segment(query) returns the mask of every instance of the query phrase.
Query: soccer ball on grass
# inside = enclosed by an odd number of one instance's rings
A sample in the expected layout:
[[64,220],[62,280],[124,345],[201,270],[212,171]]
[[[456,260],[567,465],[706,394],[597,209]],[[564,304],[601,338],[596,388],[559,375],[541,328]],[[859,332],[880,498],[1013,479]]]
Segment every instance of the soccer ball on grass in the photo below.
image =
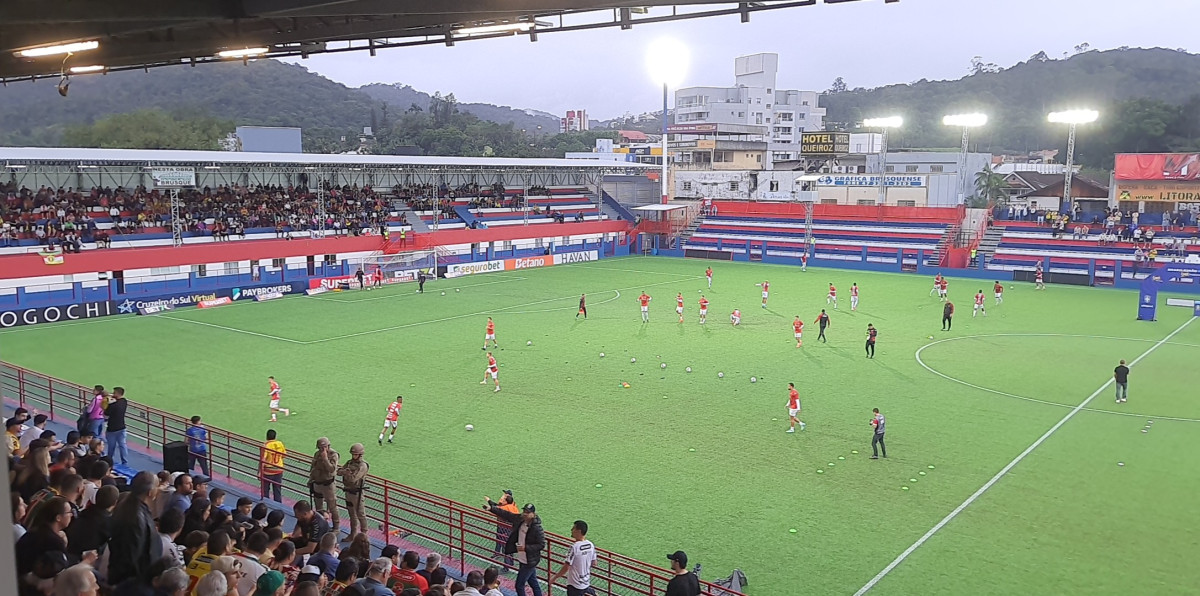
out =
[[465,430],[468,431],[472,431],[474,430],[474,426],[472,424],[468,424],[465,426]]
[[752,376],[750,379],[751,384],[752,383],[756,383],[757,382],[757,378]]
[[605,354],[602,351],[600,354],[599,352],[599,357],[603,358],[604,356],[605,358]]
[[630,362],[632,363],[636,363],[636,358],[631,358]]
[[661,363],[660,366],[660,368],[665,369],[667,367],[666,363]]
[[531,346],[532,345],[532,341],[527,341],[527,346]]
[[723,378],[724,376],[723,372],[718,372],[718,376],[719,378]]

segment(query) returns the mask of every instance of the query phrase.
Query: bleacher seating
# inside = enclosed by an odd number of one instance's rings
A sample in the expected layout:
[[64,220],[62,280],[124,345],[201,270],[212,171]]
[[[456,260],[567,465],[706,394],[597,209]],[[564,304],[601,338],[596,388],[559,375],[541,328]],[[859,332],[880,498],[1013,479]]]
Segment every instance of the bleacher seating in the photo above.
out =
[[1035,263],[1049,257],[1050,272],[1088,274],[1091,261],[1095,260],[1097,277],[1113,277],[1117,262],[1121,263],[1123,278],[1132,278],[1141,275],[1153,267],[1144,261],[1139,263],[1137,258],[1139,247],[1145,256],[1152,250],[1157,250],[1157,263],[1183,258],[1189,255],[1200,255],[1200,244],[1196,243],[1196,229],[1164,230],[1155,226],[1155,237],[1152,243],[1119,242],[1100,244],[1099,239],[1100,226],[1089,226],[1089,232],[1083,239],[1075,238],[1072,232],[1074,226],[1068,225],[1066,233],[1055,238],[1051,227],[1025,222],[1004,222],[1004,230],[1000,243],[986,264],[988,269],[1009,271],[1018,270],[1032,270]]
[[[891,219],[884,221],[869,221],[828,217],[813,217],[814,254],[820,258],[842,260],[861,260],[865,247],[868,260],[895,260],[898,249],[903,250],[905,259],[915,258],[917,250],[924,250],[931,256],[951,223],[939,221]],[[707,217],[687,242],[684,248],[698,248],[710,250],[741,251],[749,244],[752,251],[760,251],[765,242],[767,256],[799,257],[804,248],[805,220],[803,215],[777,213],[766,215],[719,215]]]

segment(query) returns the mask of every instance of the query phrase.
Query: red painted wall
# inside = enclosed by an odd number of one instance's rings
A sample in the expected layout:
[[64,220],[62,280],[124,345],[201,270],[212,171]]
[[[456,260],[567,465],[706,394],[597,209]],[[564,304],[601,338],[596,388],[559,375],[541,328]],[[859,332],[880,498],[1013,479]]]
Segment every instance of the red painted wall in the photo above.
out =
[[[37,253],[18,255],[0,256],[0,279],[114,271],[142,268],[182,266],[196,264],[281,258],[382,250],[385,242],[378,236],[362,236],[296,240],[256,240],[198,244],[179,247],[164,246],[95,250],[89,250],[79,254],[64,254],[62,265],[47,265]],[[631,230],[629,224],[621,220],[556,224],[517,225],[475,230],[466,229],[448,230],[416,235],[408,242],[408,248],[427,248],[431,246],[619,232]],[[393,242],[399,234],[392,234]]]

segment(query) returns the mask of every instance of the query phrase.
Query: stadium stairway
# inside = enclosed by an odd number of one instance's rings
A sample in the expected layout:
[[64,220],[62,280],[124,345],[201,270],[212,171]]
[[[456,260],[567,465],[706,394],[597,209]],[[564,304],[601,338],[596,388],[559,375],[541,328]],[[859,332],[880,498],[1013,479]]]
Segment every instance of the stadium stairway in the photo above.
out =
[[610,220],[622,220],[630,222],[635,222],[636,218],[632,212],[618,201],[612,197],[605,191],[601,191],[601,198],[600,205],[603,213],[607,215]]
[[413,233],[427,233],[431,230],[421,217],[411,210],[405,202],[401,201],[397,201],[394,206],[399,214],[405,216],[406,220],[411,227]]
[[[281,526],[290,533],[296,522],[292,508],[294,501],[286,498],[283,504],[260,498],[259,487],[215,474],[209,488],[220,488],[226,491],[225,508],[231,509],[242,495],[265,503],[269,509],[281,511],[286,516]],[[162,454],[129,442],[129,465],[115,464],[114,474],[129,480],[141,470],[156,473],[163,469]],[[430,551],[429,546],[417,543],[395,536],[385,539],[382,531],[374,530],[370,532],[374,557],[388,544],[394,544],[404,551],[413,549],[424,554]],[[55,430],[58,440],[65,440],[68,432],[75,429],[74,424],[57,414],[46,423],[46,430]],[[446,569],[448,578],[459,581],[465,581],[465,575],[459,572],[459,562],[442,549],[442,567]],[[501,591],[507,596],[516,596],[513,584],[515,577],[514,573],[501,574]],[[10,417],[19,404],[7,396],[2,399],[4,418]],[[340,544],[348,544],[347,527],[343,527]],[[296,460],[307,460],[305,449],[298,449]],[[342,516],[343,525],[347,524],[347,518]],[[424,557],[420,566],[424,568]],[[193,473],[199,473],[197,468]]]
[[702,224],[705,218],[705,214],[698,214],[689,224],[687,228],[680,234],[678,242],[679,246],[683,246],[687,243]]
[[978,255],[978,262],[985,263],[990,261],[992,256],[998,247],[1002,239],[1005,230],[1003,226],[994,225],[988,229],[977,247]]
[[458,217],[463,220],[468,228],[474,228],[479,220],[471,213],[471,209],[469,205],[462,205],[460,206],[455,206],[454,210]]

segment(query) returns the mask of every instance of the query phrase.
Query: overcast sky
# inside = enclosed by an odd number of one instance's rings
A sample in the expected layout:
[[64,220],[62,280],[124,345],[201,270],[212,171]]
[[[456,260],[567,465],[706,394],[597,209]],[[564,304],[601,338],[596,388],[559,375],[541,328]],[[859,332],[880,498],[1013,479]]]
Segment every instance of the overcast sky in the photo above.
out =
[[840,75],[852,89],[926,79],[953,79],[965,75],[972,56],[1007,67],[1043,50],[1054,59],[1083,41],[1100,50],[1124,46],[1179,48],[1200,52],[1196,34],[1200,16],[1200,0],[907,0],[885,5],[882,0],[864,0],[839,5],[815,5],[753,14],[749,24],[741,24],[736,16],[643,25],[624,32],[616,28],[542,35],[535,44],[522,37],[379,51],[374,59],[365,52],[320,56],[295,61],[331,79],[354,87],[375,82],[408,84],[423,92],[453,92],[460,101],[489,103],[561,113],[569,109],[587,109],[590,118],[603,119],[657,109],[662,97],[647,73],[644,50],[659,37],[675,38],[690,47],[692,60],[683,85],[732,86],[734,57],[761,52],[780,54],[779,89],[825,90]]

